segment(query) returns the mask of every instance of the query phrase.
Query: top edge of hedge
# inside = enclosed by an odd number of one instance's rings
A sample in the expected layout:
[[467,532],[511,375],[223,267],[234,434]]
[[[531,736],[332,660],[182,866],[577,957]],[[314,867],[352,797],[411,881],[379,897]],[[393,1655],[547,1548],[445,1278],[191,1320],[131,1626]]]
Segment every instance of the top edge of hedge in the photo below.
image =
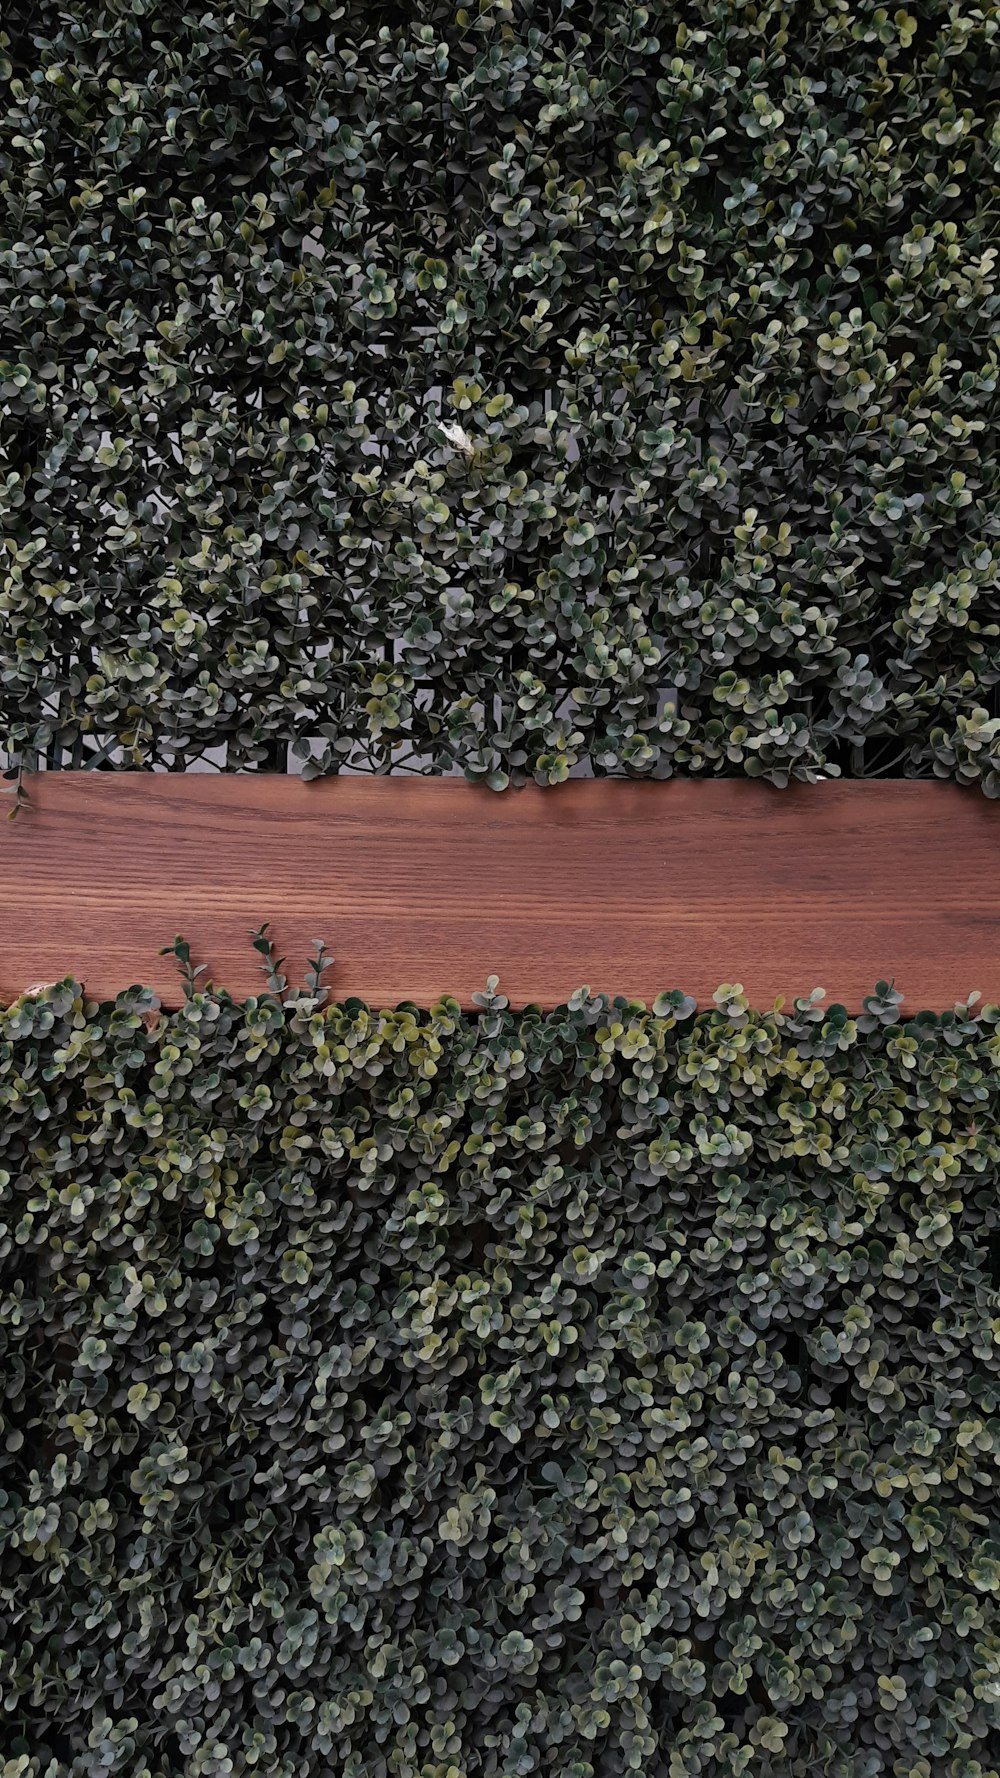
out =
[[184,996],[178,1005],[167,1007],[152,988],[139,982],[106,999],[95,998],[72,974],[55,981],[28,984],[0,1013],[14,1031],[22,1014],[29,1022],[37,1011],[142,1024],[154,1032],[162,1020],[215,1018],[223,1007],[229,1015],[262,1016],[304,1029],[314,1017],[335,1021],[482,1028],[487,1036],[541,1024],[555,1028],[568,1021],[583,1027],[603,1023],[612,1037],[622,1036],[624,1019],[635,1029],[646,1025],[662,1033],[678,1025],[759,1024],[793,1037],[836,1038],[835,1048],[867,1033],[898,1024],[908,1034],[948,1032],[1000,1025],[1000,1006],[974,991],[946,1010],[904,1009],[905,994],[894,982],[878,981],[862,999],[861,1013],[852,1013],[818,986],[807,995],[777,996],[769,1007],[753,1007],[740,982],[719,984],[708,1006],[678,988],[664,990],[650,1000],[580,987],[555,1007],[535,1002],[512,1008],[496,974],[471,996],[471,1008],[445,993],[427,1007],[406,999],[382,1008],[357,996],[337,997],[322,979],[335,961],[318,940],[302,986],[288,983],[265,923],[254,936],[264,984],[259,994],[236,998],[207,974],[207,966],[194,964],[189,944],[180,936],[162,952],[176,957]]
[[489,785],[560,782],[576,765],[600,775],[944,776],[1000,792],[1000,473],[997,460],[1000,142],[992,120],[1000,61],[997,9],[930,1],[915,11],[852,5],[660,8],[597,0],[582,32],[564,7],[344,4],[191,10],[138,0],[123,10],[47,1],[8,9],[0,42],[0,524],[0,743],[17,765],[189,765],[215,749],[227,767],[458,771]]

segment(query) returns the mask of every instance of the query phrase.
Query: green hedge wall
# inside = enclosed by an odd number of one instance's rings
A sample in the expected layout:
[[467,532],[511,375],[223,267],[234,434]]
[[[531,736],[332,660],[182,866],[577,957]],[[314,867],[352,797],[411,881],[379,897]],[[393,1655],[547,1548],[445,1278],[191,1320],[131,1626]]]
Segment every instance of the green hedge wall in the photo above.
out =
[[510,1011],[494,988],[471,1017],[453,1001],[381,1012],[270,991],[242,1005],[192,982],[183,1008],[167,1015],[139,988],[99,1006],[69,980],[0,1012],[0,1204],[3,1264],[0,1460],[0,1771],[4,1777],[281,1778],[996,1778],[1000,1738],[1000,1006],[902,1017],[899,994],[880,984],[857,1019],[812,998],[759,1014],[730,986],[703,1012],[678,992],[643,1006],[581,993],[552,1013]]
[[315,773],[353,765],[462,771],[490,783],[561,780],[577,762],[597,773],[935,774],[1000,786],[997,259],[1000,236],[1000,8],[941,0],[896,9],[866,0],[590,0],[237,0],[7,0],[0,21],[0,506],[0,740],[16,760],[180,766],[221,745],[230,766],[285,766],[292,745]]

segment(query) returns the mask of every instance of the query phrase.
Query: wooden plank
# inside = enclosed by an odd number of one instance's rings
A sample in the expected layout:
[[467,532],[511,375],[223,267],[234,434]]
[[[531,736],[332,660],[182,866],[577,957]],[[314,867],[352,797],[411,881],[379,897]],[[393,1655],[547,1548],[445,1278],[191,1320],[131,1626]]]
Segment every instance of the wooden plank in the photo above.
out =
[[30,781],[31,809],[0,829],[0,996],[7,1002],[31,983],[74,973],[97,999],[144,981],[172,1005],[178,997],[177,965],[157,952],[180,931],[216,981],[240,998],[260,990],[263,979],[247,931],[269,919],[291,981],[300,981],[312,938],[322,936],[336,957],[332,990],[385,1006],[453,993],[465,1002],[494,970],[513,1004],[558,1002],[580,985],[650,1000],[661,988],[681,986],[704,1004],[721,981],[741,981],[757,1006],[820,986],[855,1010],[878,978],[895,979],[909,1009],[945,1008],[974,990],[1000,1001],[1000,806],[949,785],[919,782],[822,783],[783,791],[744,781],[582,782],[496,794],[450,779],[344,778],[309,783],[283,776],[50,773]]

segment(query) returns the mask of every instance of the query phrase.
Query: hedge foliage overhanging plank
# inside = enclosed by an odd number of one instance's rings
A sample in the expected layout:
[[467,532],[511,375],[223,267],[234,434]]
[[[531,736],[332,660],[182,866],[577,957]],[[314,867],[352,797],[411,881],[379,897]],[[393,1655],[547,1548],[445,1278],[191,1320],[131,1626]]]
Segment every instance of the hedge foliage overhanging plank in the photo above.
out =
[[25,761],[183,764],[222,744],[230,766],[285,765],[290,744],[316,773],[352,764],[462,770],[489,783],[558,781],[579,761],[598,773],[749,772],[781,782],[823,771],[957,776],[1000,792],[997,259],[1000,242],[1000,9],[945,0],[895,8],[860,0],[660,0],[468,0],[248,0],[192,6],[166,0],[7,0],[0,23],[0,494],[6,542],[0,585],[0,742]]
[[729,987],[702,1013],[679,992],[643,1007],[581,994],[555,1012],[512,1014],[494,992],[471,1017],[451,1002],[379,1013],[280,990],[242,1004],[197,989],[168,1017],[141,988],[99,1006],[67,981],[0,1012],[0,1214],[3,1220],[0,1665],[4,1778],[328,1778],[966,1778],[996,1778],[1000,1727],[1000,1007],[901,1018],[898,994],[880,985],[857,1020],[810,1000],[757,1014]]

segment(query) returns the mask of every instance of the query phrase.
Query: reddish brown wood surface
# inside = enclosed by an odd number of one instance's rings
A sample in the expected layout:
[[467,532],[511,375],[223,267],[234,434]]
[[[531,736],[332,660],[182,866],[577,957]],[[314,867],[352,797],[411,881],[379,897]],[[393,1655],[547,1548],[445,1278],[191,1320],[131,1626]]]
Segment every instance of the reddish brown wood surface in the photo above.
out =
[[662,988],[680,986],[704,1003],[722,981],[740,981],[758,1006],[820,986],[854,1008],[878,978],[894,979],[910,1009],[947,1007],[973,990],[1000,1001],[1000,806],[950,786],[915,782],[829,783],[783,791],[747,782],[581,783],[495,795],[452,780],[340,779],[306,784],[288,777],[52,773],[30,781],[31,809],[0,824],[0,998],[7,1003],[30,984],[73,973],[96,999],[143,981],[171,1004],[178,999],[177,965],[157,952],[180,931],[216,982],[241,998],[263,984],[247,931],[268,919],[292,981],[299,981],[313,937],[323,937],[336,957],[333,992],[383,1005],[453,993],[465,1002],[493,971],[513,1004],[558,1002],[579,985],[649,999]]

